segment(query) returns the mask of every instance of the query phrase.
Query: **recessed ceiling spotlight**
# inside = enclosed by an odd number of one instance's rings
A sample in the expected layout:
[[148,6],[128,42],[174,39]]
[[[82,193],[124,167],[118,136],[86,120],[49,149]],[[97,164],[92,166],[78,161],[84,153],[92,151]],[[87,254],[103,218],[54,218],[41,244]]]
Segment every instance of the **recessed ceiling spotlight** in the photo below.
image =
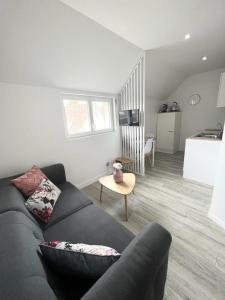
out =
[[191,36],[188,32],[186,35],[185,33],[184,39],[186,40],[190,39]]
[[203,56],[202,59],[202,61],[207,61],[207,56]]

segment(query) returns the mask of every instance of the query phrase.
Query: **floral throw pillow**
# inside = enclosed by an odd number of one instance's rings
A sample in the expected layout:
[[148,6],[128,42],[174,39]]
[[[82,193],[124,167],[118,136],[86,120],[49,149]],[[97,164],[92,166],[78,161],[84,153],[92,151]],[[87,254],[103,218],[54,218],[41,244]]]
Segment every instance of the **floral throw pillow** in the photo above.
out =
[[33,167],[24,174],[16,178],[11,181],[25,196],[29,196],[33,194],[43,179],[44,178],[48,179],[47,178],[46,176],[41,170],[41,169],[34,165]]
[[114,249],[110,247],[98,245],[92,245],[77,243],[79,244],[74,244],[67,242],[59,241],[41,242],[40,247],[43,255],[51,267],[57,272],[61,273],[62,275],[73,276],[84,278],[94,279],[95,280],[102,276],[107,269],[120,258],[121,255]]
[[25,205],[29,211],[42,220],[43,222],[48,223],[50,217],[53,211],[53,209],[59,196],[61,192],[61,190],[57,187],[48,179],[44,178],[36,190],[28,199],[25,203]]

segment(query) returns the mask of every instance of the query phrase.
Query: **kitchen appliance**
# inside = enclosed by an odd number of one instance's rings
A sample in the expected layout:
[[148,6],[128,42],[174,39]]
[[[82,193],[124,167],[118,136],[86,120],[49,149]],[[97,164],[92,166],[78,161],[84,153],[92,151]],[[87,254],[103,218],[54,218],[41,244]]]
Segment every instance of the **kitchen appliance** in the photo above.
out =
[[169,109],[172,111],[180,111],[180,109],[178,103],[174,101],[172,104],[171,108]]
[[160,113],[162,113],[167,112],[168,106],[167,104],[163,104],[160,108],[159,114]]

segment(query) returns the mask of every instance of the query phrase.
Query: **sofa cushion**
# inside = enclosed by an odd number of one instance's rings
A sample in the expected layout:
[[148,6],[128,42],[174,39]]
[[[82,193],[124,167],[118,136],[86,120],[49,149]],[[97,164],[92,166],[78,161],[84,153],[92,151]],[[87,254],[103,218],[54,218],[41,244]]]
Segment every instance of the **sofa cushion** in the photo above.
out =
[[0,271],[1,276],[0,285],[0,299],[9,300],[37,300],[41,299],[46,300],[61,299],[65,300],[70,299],[77,300],[81,298],[94,283],[95,282],[89,280],[85,281],[77,279],[74,282],[74,278],[71,279],[64,276],[60,276],[48,268],[42,256],[39,246],[40,243],[44,241],[43,235],[39,226],[35,224],[27,217],[23,213],[16,211],[9,211],[4,213],[0,214],[0,234],[2,242],[0,249],[0,258],[1,256]]
[[36,224],[38,224],[34,217],[32,215],[27,209],[24,204],[25,200],[24,196],[22,194],[18,189],[8,182],[9,183],[5,182],[5,184],[1,186],[0,187],[0,214],[9,211],[16,211],[21,212],[25,215]]
[[13,282],[5,281],[5,280],[2,282],[8,282],[3,286],[0,282],[0,299],[9,300],[44,300],[56,300],[58,299],[46,280],[47,279],[40,276],[30,276],[26,278],[18,278],[15,273],[14,281]]
[[42,241],[43,239],[43,233],[37,222],[36,224],[25,215],[24,214],[23,212],[15,211],[7,211],[7,212],[0,214],[0,224],[1,230],[7,229],[9,226],[13,226],[17,227],[22,226],[27,228],[34,234],[32,235],[36,237],[36,239]]
[[30,211],[41,220],[47,224],[52,213],[57,200],[61,192],[61,190],[56,186],[48,179],[44,178],[36,190],[28,199],[25,203],[25,205],[29,211]]
[[[0,284],[0,299],[8,300],[17,299],[39,299],[52,299],[56,299],[54,294],[47,281],[46,273],[40,257],[39,243],[43,238],[41,231],[38,226],[37,226],[22,213],[18,212],[11,211],[0,214],[0,234],[1,238],[0,257],[1,257],[0,270],[1,277]],[[38,290],[35,297],[35,289],[40,289]]]
[[[16,178],[22,174],[18,174],[20,175],[16,175],[0,179],[0,214],[4,212],[12,210],[13,211],[18,211],[22,212],[28,217],[35,223],[37,224],[36,220],[33,216],[27,209],[24,204],[25,200],[24,196],[22,194],[11,182],[11,180]],[[65,183],[66,179],[64,166],[61,164],[56,164],[49,166],[41,169],[52,182],[57,186],[61,184]]]
[[74,244],[68,242],[56,241],[51,241],[47,242],[42,242],[40,245],[41,250],[47,262],[51,268],[60,274],[67,276],[79,277],[85,279],[89,278],[95,280],[102,276],[109,267],[120,258],[120,254],[115,249],[108,247],[100,245]]
[[100,208],[99,208],[94,205],[89,205],[70,215],[66,218],[44,230],[44,237],[46,241],[57,240],[65,240],[74,243],[99,244],[114,248],[121,253],[134,237],[134,236],[131,232]]
[[85,280],[81,278],[62,275],[61,276],[53,270],[49,269],[48,272],[49,276],[48,277],[48,281],[53,290],[56,295],[57,299],[62,300],[80,300],[95,283],[97,281],[94,281],[89,279],[85,279]]
[[57,201],[52,214],[47,225],[45,229],[60,221],[68,216],[81,209],[93,203],[92,202],[84,193],[83,193],[75,187],[75,186],[68,182],[65,182],[57,186],[61,189],[61,193]]
[[[55,164],[40,169],[42,170],[42,171],[47,177],[49,179],[57,186],[60,184],[64,183],[66,180],[65,170],[63,165],[61,164]],[[10,184],[11,184],[10,181],[22,175],[23,174],[18,174],[9,177],[3,178],[0,179],[0,187]]]
[[44,178],[46,179],[47,178],[45,174],[36,166],[34,165],[32,168],[22,175],[16,178],[11,180],[11,181],[25,196],[29,196],[33,194]]

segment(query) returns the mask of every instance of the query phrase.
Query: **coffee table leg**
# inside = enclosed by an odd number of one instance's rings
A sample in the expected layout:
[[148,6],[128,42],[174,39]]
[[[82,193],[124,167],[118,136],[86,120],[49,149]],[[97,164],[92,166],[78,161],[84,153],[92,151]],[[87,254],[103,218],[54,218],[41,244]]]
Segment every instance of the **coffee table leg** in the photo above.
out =
[[102,203],[102,197],[103,185],[101,183],[100,192],[100,203]]
[[128,214],[127,201],[127,195],[124,195],[125,205],[125,220],[128,221]]

